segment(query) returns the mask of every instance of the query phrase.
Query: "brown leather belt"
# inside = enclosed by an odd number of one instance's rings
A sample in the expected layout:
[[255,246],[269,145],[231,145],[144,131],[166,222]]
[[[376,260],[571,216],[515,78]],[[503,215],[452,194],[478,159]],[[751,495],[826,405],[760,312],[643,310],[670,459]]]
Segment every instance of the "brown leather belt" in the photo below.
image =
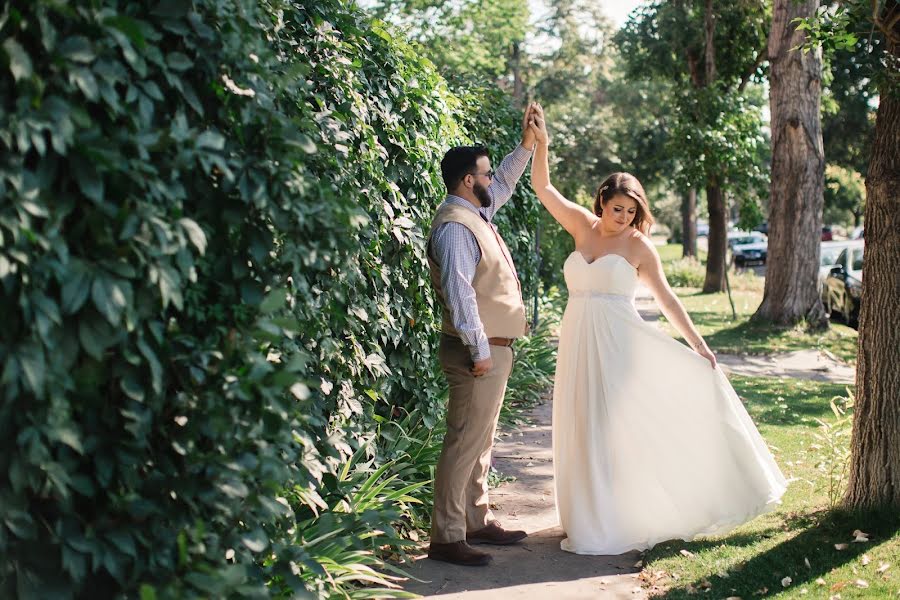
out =
[[488,338],[489,345],[500,346],[504,346],[508,347],[512,345],[516,338],[494,337]]

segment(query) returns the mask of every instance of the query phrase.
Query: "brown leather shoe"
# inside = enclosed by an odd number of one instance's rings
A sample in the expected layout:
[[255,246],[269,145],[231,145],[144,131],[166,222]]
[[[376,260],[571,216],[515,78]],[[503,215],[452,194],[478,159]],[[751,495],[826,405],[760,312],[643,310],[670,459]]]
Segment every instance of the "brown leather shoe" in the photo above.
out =
[[449,543],[436,543],[432,542],[429,547],[428,556],[429,559],[442,561],[465,566],[484,566],[488,564],[493,560],[491,555],[472,548],[464,541],[460,541]]
[[508,545],[516,543],[526,538],[527,532],[520,530],[504,530],[495,520],[481,530],[466,534],[466,541],[471,544],[481,544]]

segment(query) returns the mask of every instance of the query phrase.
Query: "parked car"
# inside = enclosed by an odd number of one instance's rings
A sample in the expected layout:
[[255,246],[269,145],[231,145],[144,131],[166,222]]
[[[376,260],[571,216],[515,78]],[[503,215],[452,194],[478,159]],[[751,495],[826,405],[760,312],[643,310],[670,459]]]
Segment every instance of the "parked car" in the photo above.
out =
[[840,314],[849,325],[856,325],[858,320],[862,288],[862,276],[864,249],[864,245],[860,244],[844,248],[838,256],[836,265],[831,268],[825,279],[822,291],[822,301],[826,311],[829,315]]
[[756,227],[753,230],[767,235],[768,234],[769,226],[767,220]]
[[767,241],[767,235],[754,231],[750,232],[735,230],[727,233],[727,244],[729,248],[733,250],[734,246],[738,245],[753,244]]
[[696,224],[697,232],[697,237],[703,237],[708,236],[709,232],[709,226],[708,222],[704,221],[698,219]]
[[767,259],[767,239],[763,241],[745,244],[737,244],[732,249],[732,259],[736,267],[742,267],[754,264],[765,264]]
[[859,226],[854,229],[850,235],[850,239],[864,239],[864,226]]
[[841,251],[851,246],[857,246],[861,247],[863,243],[861,240],[842,240],[838,241],[826,241],[821,243],[820,250],[820,264],[817,281],[818,289],[821,294],[825,279],[833,267],[837,265],[837,261]]
[[833,234],[831,226],[823,226],[821,234],[821,241],[833,241]]

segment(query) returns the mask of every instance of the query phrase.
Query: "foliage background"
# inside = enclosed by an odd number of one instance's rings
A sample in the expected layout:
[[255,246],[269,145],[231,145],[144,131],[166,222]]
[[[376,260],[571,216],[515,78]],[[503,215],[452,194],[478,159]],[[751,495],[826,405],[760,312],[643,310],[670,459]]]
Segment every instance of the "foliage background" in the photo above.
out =
[[[503,96],[471,84],[454,92],[426,59],[345,2],[214,0],[150,5],[104,0],[78,7],[46,1],[6,8],[2,18],[0,138],[0,299],[6,324],[0,335],[2,402],[0,406],[0,586],[4,597],[65,597],[141,592],[142,596],[324,594],[355,579],[388,583],[367,570],[375,547],[403,548],[403,537],[427,508],[427,487],[443,393],[434,367],[435,307],[426,280],[423,232],[443,192],[437,166],[447,146],[477,140],[489,145],[496,161],[518,141],[519,116]],[[526,295],[534,284],[531,230],[538,209],[521,193],[500,222],[523,277]]]

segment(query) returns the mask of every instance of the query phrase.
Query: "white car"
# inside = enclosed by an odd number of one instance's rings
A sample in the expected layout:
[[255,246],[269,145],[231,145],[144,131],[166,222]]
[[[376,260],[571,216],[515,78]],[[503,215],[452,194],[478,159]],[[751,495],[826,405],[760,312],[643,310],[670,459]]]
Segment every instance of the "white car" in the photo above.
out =
[[829,241],[821,242],[820,257],[820,263],[817,280],[817,289],[821,292],[825,280],[832,268],[837,265],[837,260],[842,251],[849,247],[862,247],[864,243],[863,239],[853,240]]

